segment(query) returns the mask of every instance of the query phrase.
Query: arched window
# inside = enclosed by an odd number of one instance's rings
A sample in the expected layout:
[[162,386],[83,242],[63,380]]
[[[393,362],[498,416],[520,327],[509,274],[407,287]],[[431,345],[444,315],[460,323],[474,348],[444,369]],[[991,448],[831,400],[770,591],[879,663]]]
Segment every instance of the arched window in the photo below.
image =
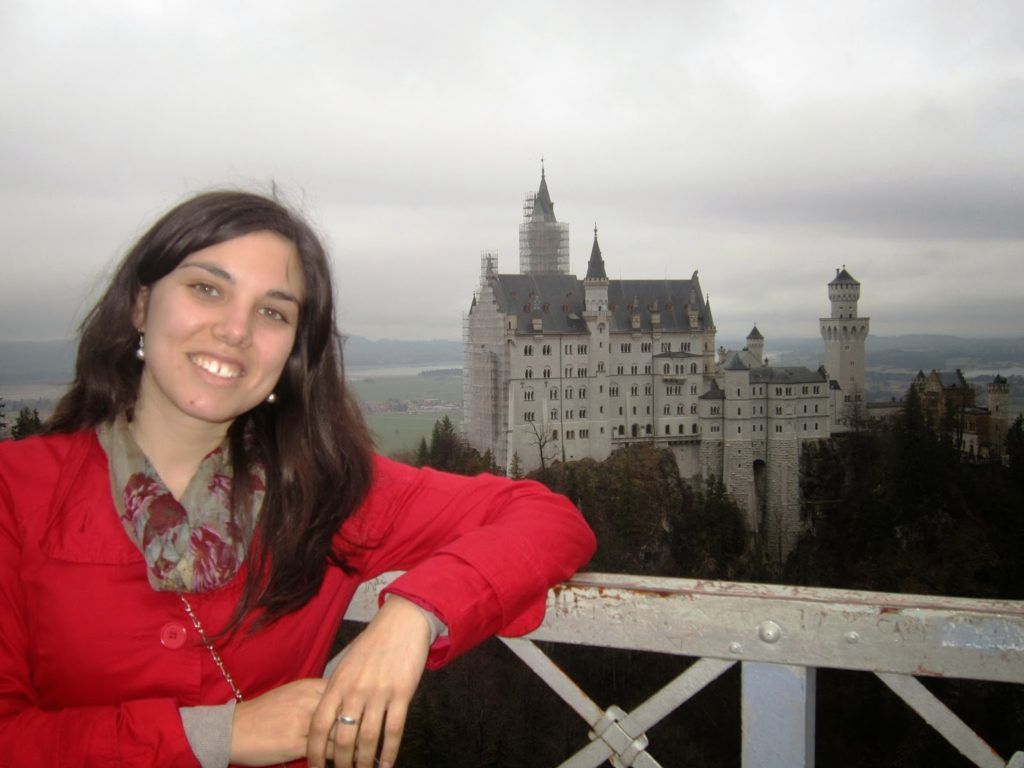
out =
[[671,368],[670,364],[666,363],[663,366],[663,373],[666,375],[670,374]]
[[690,369],[690,373],[692,374],[696,374],[697,372],[697,364],[695,363],[691,363]]
[[523,352],[524,356],[532,356],[533,352],[533,345],[524,345]]
[[524,376],[527,379],[532,379],[533,375],[533,373],[532,368],[528,367],[525,371]]

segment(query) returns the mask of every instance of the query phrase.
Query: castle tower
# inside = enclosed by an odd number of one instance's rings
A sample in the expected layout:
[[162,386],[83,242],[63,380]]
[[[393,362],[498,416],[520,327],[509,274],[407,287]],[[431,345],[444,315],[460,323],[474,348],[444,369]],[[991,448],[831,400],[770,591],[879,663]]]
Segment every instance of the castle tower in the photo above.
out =
[[869,330],[869,318],[858,317],[857,305],[860,293],[860,283],[847,272],[844,266],[841,270],[837,269],[836,277],[827,285],[831,307],[830,317],[820,319],[820,332],[825,344],[825,367],[828,377],[835,382],[841,391],[844,413],[838,414],[840,419],[848,417],[851,404],[863,399],[865,386],[865,343]]
[[546,181],[543,165],[540,185],[536,194],[527,194],[524,204],[524,218],[519,228],[520,238],[520,274],[570,274],[568,224],[557,221]]
[[609,283],[597,236],[597,225],[594,229],[594,239],[586,275],[584,280],[585,300],[586,313],[598,313],[606,311],[608,306],[608,289]]
[[758,365],[764,365],[764,347],[765,339],[755,324],[751,331],[746,338],[747,345],[746,348],[752,358],[756,360]]

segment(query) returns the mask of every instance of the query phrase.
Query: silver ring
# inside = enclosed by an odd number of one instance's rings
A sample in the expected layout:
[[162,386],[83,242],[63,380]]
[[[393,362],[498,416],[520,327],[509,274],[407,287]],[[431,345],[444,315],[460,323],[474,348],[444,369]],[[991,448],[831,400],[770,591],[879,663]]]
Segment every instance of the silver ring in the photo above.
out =
[[358,725],[359,721],[355,718],[349,717],[343,714],[339,714],[336,719],[336,722],[342,724],[352,726]]

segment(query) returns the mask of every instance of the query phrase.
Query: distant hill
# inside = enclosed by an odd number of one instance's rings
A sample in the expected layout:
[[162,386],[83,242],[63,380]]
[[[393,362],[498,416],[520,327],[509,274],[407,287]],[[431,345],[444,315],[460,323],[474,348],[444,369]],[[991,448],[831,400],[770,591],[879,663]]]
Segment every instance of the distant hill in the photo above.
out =
[[[72,379],[76,346],[74,339],[36,342],[0,341],[0,385],[48,384],[65,383]],[[374,341],[358,336],[350,336],[345,339],[344,350],[346,366],[422,365],[452,363],[462,359],[462,343],[452,341],[404,341],[385,339]]]
[[[990,370],[1007,371],[1024,369],[1024,338],[967,338],[939,335],[904,335],[888,337],[870,336],[867,343],[867,364],[869,369],[910,371],[938,369]],[[0,341],[0,385],[68,382],[72,376],[75,348],[73,340],[38,342]],[[462,343],[454,341],[408,341],[384,339],[374,341],[360,336],[348,336],[344,348],[346,366],[426,365],[451,363],[462,359]],[[775,364],[818,366],[823,362],[823,345],[820,338],[769,338],[765,349]],[[742,347],[742,343],[721,338],[719,343],[730,348]]]
[[[1024,368],[1024,338],[966,338],[944,335],[905,335],[885,337],[871,335],[866,343],[866,364],[869,369],[923,371],[931,370],[974,369],[1006,370]],[[815,368],[824,361],[824,347],[821,338],[767,338],[766,351],[774,363],[784,365],[805,365]],[[742,343],[719,342],[730,348],[743,347]]]

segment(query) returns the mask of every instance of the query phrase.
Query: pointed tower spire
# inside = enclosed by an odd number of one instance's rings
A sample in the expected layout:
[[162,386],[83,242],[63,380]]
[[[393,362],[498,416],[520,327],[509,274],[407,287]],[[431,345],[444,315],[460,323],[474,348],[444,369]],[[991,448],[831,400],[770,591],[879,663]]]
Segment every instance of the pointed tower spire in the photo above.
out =
[[608,279],[597,236],[597,226],[595,222],[594,231],[594,239],[586,276],[584,280],[600,280],[607,281]]

